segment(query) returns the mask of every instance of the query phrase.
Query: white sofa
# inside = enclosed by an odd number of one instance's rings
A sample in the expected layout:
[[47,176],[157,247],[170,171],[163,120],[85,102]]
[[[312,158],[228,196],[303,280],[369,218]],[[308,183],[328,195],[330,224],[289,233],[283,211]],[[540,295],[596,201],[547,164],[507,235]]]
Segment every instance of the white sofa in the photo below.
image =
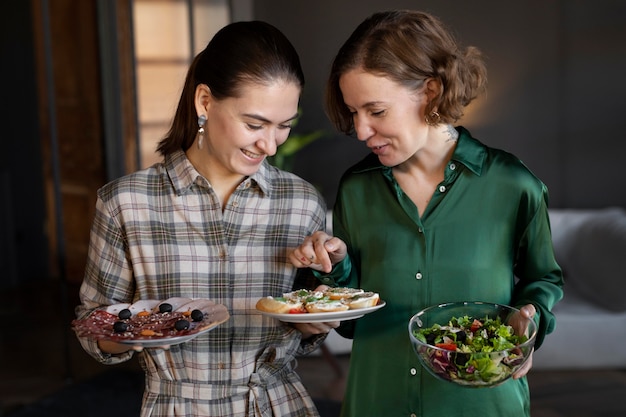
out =
[[550,211],[553,239],[556,257],[564,272],[564,298],[554,307],[557,322],[555,331],[547,336],[542,346],[534,355],[533,364],[535,369],[556,369],[560,370],[626,368],[626,209],[614,207],[594,210],[556,209]]
[[[555,331],[547,336],[541,348],[533,355],[533,369],[568,370],[621,368],[626,370],[626,209],[614,207],[594,210],[560,209],[549,209],[556,257],[564,272],[564,298],[554,307],[557,323]],[[331,331],[325,343],[329,351],[335,354],[349,353],[353,342]]]

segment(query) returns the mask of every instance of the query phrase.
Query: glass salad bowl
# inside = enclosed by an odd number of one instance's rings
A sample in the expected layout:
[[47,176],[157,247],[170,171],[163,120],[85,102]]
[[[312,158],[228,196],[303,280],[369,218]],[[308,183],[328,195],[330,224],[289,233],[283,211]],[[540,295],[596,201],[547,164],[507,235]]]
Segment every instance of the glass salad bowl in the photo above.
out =
[[[435,305],[418,312],[409,321],[408,329],[411,342],[422,366],[438,379],[468,387],[491,387],[503,383],[525,364],[533,350],[537,331],[536,322],[521,317],[519,309],[504,305],[482,302],[458,302]],[[514,326],[520,328],[519,332],[514,331]]]

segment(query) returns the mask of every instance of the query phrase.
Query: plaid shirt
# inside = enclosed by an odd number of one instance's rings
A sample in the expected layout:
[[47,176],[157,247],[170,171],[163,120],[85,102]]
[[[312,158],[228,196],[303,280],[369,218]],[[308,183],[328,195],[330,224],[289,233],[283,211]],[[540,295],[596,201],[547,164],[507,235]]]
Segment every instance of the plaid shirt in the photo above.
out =
[[[253,176],[242,181],[223,208],[207,180],[196,171],[183,152],[179,151],[165,158],[164,162],[114,181],[99,189],[85,276],[80,292],[81,304],[76,309],[77,318],[84,318],[97,307],[146,299],[165,299],[174,296],[211,299],[226,306],[231,316],[227,322],[189,342],[172,346],[169,350],[146,349],[138,356],[146,374],[146,386],[141,416],[318,416],[314,404],[294,370],[296,355],[311,352],[325,337],[316,337],[304,344],[298,331],[282,322],[258,314],[255,308],[256,300],[267,295],[278,295],[305,286],[304,281],[294,283],[297,271],[288,260],[288,252],[298,246],[306,236],[325,227],[325,204],[320,194],[308,183],[292,174],[278,170],[265,162]],[[103,363],[112,364],[127,360],[134,354],[108,355],[99,350],[93,340],[80,338],[80,342],[88,353]]]

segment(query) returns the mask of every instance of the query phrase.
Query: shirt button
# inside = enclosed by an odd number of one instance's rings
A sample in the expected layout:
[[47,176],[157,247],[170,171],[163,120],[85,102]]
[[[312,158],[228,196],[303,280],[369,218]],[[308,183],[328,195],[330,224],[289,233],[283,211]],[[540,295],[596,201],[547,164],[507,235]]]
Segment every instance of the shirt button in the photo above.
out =
[[419,273],[416,273],[415,277],[417,280],[421,280],[422,278],[422,274],[418,272]]
[[418,227],[418,232],[420,233],[424,232],[423,231],[422,227]]
[[449,166],[449,167],[451,170],[455,170],[456,169],[456,165],[453,163],[452,162]]
[[439,187],[439,191],[443,193],[444,192],[446,191],[446,187],[442,185],[442,186]]
[[414,413],[412,413],[411,412],[410,417],[416,417],[418,416]]
[[413,375],[413,376],[417,374],[417,370],[415,368],[411,368],[410,371],[411,375]]
[[233,205],[234,207],[238,207],[239,204],[238,201],[233,201]]

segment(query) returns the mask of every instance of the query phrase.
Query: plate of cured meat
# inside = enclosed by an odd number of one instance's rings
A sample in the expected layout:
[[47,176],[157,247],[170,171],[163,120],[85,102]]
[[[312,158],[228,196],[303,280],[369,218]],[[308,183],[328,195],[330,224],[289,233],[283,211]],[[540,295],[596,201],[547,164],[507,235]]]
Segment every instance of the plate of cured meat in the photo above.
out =
[[73,320],[72,327],[79,337],[89,337],[95,339],[110,340],[119,343],[145,347],[153,347],[179,344],[190,340],[213,329],[228,320],[230,316],[225,306],[206,299],[196,299],[180,297],[175,297],[164,300],[141,300],[134,303],[115,304],[96,310],[86,318]]

